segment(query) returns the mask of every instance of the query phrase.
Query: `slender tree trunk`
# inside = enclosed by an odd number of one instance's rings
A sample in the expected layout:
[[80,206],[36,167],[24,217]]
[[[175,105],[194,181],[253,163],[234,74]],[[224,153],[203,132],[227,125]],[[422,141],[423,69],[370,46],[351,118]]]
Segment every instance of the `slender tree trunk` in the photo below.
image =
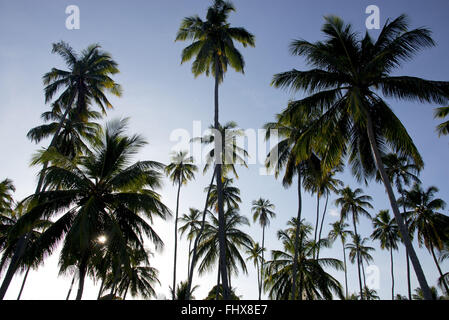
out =
[[17,300],[20,300],[25,284],[30,270],[30,268],[28,265],[26,273],[23,280],[19,294],[17,298]]
[[188,283],[188,288],[186,294],[186,300],[190,300],[190,294],[192,285],[193,275],[193,271],[196,263],[197,257],[197,248],[203,232],[205,227],[205,223],[210,193],[213,183],[216,174],[217,166],[214,166],[214,170],[208,190],[206,197],[205,205],[202,218],[201,227],[199,232],[195,239],[190,267]]
[[[327,209],[329,197],[329,193],[327,193],[326,196],[325,206],[324,209],[320,226],[318,237],[318,242],[322,241],[321,240],[321,236],[324,222]],[[318,247],[317,252],[317,259],[319,259],[320,247]]]
[[123,300],[127,299],[126,298],[130,283],[130,279],[127,283],[127,285],[124,293]]
[[394,300],[394,284],[395,286],[394,279],[394,270],[393,253],[393,248],[390,248],[390,255],[391,269],[392,285],[392,300]]
[[[15,250],[4,279],[0,288],[0,300],[3,300],[6,293],[15,273],[17,270],[19,260],[21,259],[25,251],[25,249],[28,245],[28,235],[26,234],[21,236],[16,246]],[[68,114],[71,109],[75,96],[73,96],[70,101],[64,114],[53,137],[49,147],[50,148],[55,146],[59,133]],[[39,176],[38,184],[36,188],[35,194],[37,194],[41,191],[43,182],[44,174],[48,166],[48,163],[45,163],[42,171]]]
[[98,301],[101,297],[101,293],[102,295],[105,279],[105,277],[103,277],[102,280],[100,287],[100,288],[97,299]]
[[215,144],[216,162],[217,170],[216,179],[217,185],[218,219],[219,228],[218,232],[219,244],[219,252],[220,258],[219,267],[221,271],[221,276],[223,288],[223,294],[224,300],[229,300],[229,290],[226,264],[225,235],[225,220],[223,204],[222,167],[222,155],[223,139],[219,130],[219,102],[218,98],[219,82],[219,60],[217,54],[215,57],[215,102],[214,125],[216,131]]
[[221,276],[220,268],[218,268],[217,273],[217,279],[216,292],[216,296],[215,300],[219,300],[220,288],[220,274]]
[[191,251],[192,239],[190,239],[189,242],[189,251],[188,256],[187,273],[187,279],[189,279],[190,275],[190,271],[191,255]]
[[397,204],[390,180],[385,170],[382,159],[375,140],[372,121],[370,115],[367,113],[367,132],[371,147],[377,167],[387,192],[394,215],[400,231],[403,236],[404,243],[409,253],[410,259],[414,268],[420,286],[423,291],[423,295],[426,300],[432,300],[432,296],[422,268],[412,244],[408,231],[400,213]]
[[179,201],[181,185],[181,178],[179,178],[178,184],[177,201],[176,205],[175,224],[175,231],[174,235],[175,239],[174,244],[174,250],[173,279],[173,285],[172,289],[173,291],[173,295],[172,293],[173,300],[175,300],[176,286],[176,275],[177,255],[177,246],[178,242],[177,231],[178,216],[179,210]]
[[[301,185],[301,175],[300,168],[297,168],[298,179],[297,183],[298,191],[297,189],[298,197],[298,202],[297,223],[295,237],[295,251],[293,264],[292,277],[292,288],[291,299],[294,300],[296,299],[296,281],[298,265],[298,258],[300,247],[299,240],[299,236],[301,225],[302,206]],[[302,300],[302,292],[300,292],[300,300]]]
[[430,244],[431,252],[432,256],[437,268],[439,273],[442,280],[442,284],[445,289],[447,295],[449,295],[449,289],[448,285],[445,280],[444,277],[444,273],[443,273],[441,268],[438,262],[438,260],[435,253],[433,244],[432,243]]
[[81,300],[84,288],[84,282],[87,269],[87,259],[84,257],[83,257],[80,264],[79,271],[79,279],[78,290],[76,298],[76,300]]
[[347,265],[346,261],[345,244],[343,240],[342,241],[343,251],[344,263],[345,279],[345,288],[346,298],[348,298],[348,289],[347,272]]
[[365,270],[363,260],[363,258],[360,258],[361,262],[361,266],[363,279],[363,286],[366,291],[366,281]]
[[259,267],[258,258],[257,256],[256,265],[257,276],[258,284],[259,296],[259,300],[261,300],[261,296],[260,294],[261,290],[262,276],[260,268]]
[[71,284],[69,288],[68,294],[67,295],[66,300],[69,300],[69,298],[71,294],[75,280],[75,274],[72,279]]
[[[407,247],[405,247],[406,249],[406,257],[407,275],[408,295],[408,299],[412,301],[411,284],[410,263],[409,255]],[[406,208],[404,203],[403,206],[403,217],[405,225],[407,230],[409,230],[408,223],[406,215]],[[405,197],[403,190],[401,185],[399,192],[400,191],[403,200]]]
[[[264,248],[265,230],[265,226],[263,226],[262,238],[262,261],[260,271],[260,276],[261,282],[263,278],[264,266]],[[259,300],[261,300],[261,296],[262,288],[259,284]]]
[[317,203],[316,220],[314,233],[315,249],[313,253],[314,260],[317,256],[317,238],[319,222],[319,218],[320,212],[319,213],[320,198],[320,194],[321,193],[317,192]]
[[[359,251],[359,248],[357,248],[357,258],[356,256],[357,261],[358,275],[359,280],[360,294],[361,300],[364,300],[363,296],[363,292],[361,274],[361,270],[360,265],[361,263]],[[357,230],[357,226],[355,216],[353,212],[353,220],[355,236],[357,236],[358,235]]]

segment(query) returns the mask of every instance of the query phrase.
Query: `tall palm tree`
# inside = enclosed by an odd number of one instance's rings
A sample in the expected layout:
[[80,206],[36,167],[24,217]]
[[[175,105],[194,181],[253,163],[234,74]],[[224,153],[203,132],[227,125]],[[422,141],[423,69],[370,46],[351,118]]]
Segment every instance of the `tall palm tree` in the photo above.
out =
[[140,135],[134,135],[129,137],[124,134],[126,127],[126,120],[108,122],[106,129],[99,132],[96,141],[91,147],[92,155],[81,159],[77,164],[62,155],[52,161],[53,165],[46,169],[44,185],[49,191],[43,191],[26,199],[31,209],[20,218],[13,229],[13,233],[20,234],[26,226],[44,217],[51,217],[63,213],[51,227],[47,228],[31,248],[38,255],[51,254],[64,237],[60,260],[62,266],[77,264],[79,268],[79,285],[76,299],[81,299],[83,291],[85,277],[88,272],[98,235],[107,234],[108,240],[107,248],[126,270],[130,270],[129,256],[126,249],[130,245],[143,250],[143,235],[147,236],[157,246],[162,246],[163,242],[144,217],[151,219],[156,215],[164,219],[171,214],[169,210],[160,200],[160,195],[154,190],[161,186],[163,165],[153,161],[140,161],[132,164],[130,160],[146,143]]
[[187,295],[186,290],[188,289],[188,285],[187,281],[181,281],[178,285],[176,289],[175,301],[176,300],[185,300],[186,296],[188,296],[189,296],[191,300],[195,300],[195,298],[193,295],[194,291],[200,287],[196,285],[192,288],[190,293]]
[[[231,12],[235,11],[235,8],[231,2],[220,0],[214,0],[214,2],[208,9],[205,22],[198,16],[187,17],[183,19],[179,30],[176,36],[176,41],[183,41],[190,40],[193,42],[182,51],[182,63],[190,60],[195,57],[192,67],[192,73],[196,76],[203,74],[212,74],[215,78],[214,107],[214,127],[218,132],[219,128],[219,105],[218,96],[219,84],[223,81],[225,73],[229,65],[238,72],[244,72],[245,63],[243,57],[234,45],[234,40],[240,43],[245,47],[250,46],[254,47],[255,43],[254,36],[243,28],[237,27],[232,27],[228,21],[229,16]],[[222,191],[221,148],[218,148],[218,140],[216,140],[216,181],[217,185],[220,228],[220,247],[221,263],[220,268],[223,280],[224,297],[225,301],[229,296],[229,287],[227,281],[227,275],[225,263],[226,257],[224,232],[224,212],[222,200]]]
[[260,246],[258,242],[254,242],[247,248],[246,253],[248,255],[247,260],[251,260],[256,268],[257,274],[258,289],[259,295],[259,300],[261,300],[261,291],[263,278],[262,275],[261,268],[263,264],[262,259],[263,250],[261,246]]
[[[344,186],[343,182],[335,177],[336,173],[342,171],[340,166],[328,172],[322,173],[319,178],[317,183],[318,185],[318,192],[321,196],[325,195],[326,199],[324,210],[322,216],[319,230],[317,239],[318,243],[321,239],[321,236],[325,218],[326,214],[329,197],[332,192],[336,193],[338,190],[338,188]],[[319,247],[317,253],[317,257],[319,257]],[[318,230],[318,225],[316,225],[316,230]]]
[[332,228],[330,232],[329,231],[328,239],[333,242],[334,241],[339,237],[342,243],[343,255],[345,278],[345,297],[347,298],[349,297],[348,290],[347,272],[346,253],[345,247],[346,241],[347,236],[353,234],[349,229],[348,231],[349,224],[347,224],[342,221],[338,221],[330,225]]
[[360,291],[360,297],[364,297],[364,289],[366,286],[365,275],[364,270],[363,261],[369,262],[373,261],[373,257],[371,256],[370,252],[374,251],[375,249],[366,245],[366,242],[370,239],[366,238],[362,238],[359,234],[353,234],[352,237],[352,243],[346,244],[346,248],[350,250],[349,253],[349,258],[352,263],[356,262],[358,266],[359,284],[360,285],[362,284],[362,280],[360,272],[361,268],[363,272],[363,287]]
[[[382,157],[386,172],[391,182],[395,185],[396,189],[402,198],[404,195],[404,187],[409,185],[413,182],[420,182],[418,175],[421,168],[413,163],[412,160],[404,156],[399,155],[395,153],[389,153]],[[406,246],[406,260],[407,270],[408,292],[408,299],[412,300],[410,268],[409,254]],[[405,206],[403,206],[403,216],[407,231],[409,226],[408,226]],[[382,181],[379,172],[375,178],[380,182]],[[409,234],[410,238],[413,239],[412,235]]]
[[[93,103],[97,105],[104,114],[107,108],[113,108],[106,95],[107,91],[116,96],[121,96],[121,87],[110,76],[119,73],[118,64],[114,61],[109,53],[102,51],[100,45],[96,44],[89,46],[78,55],[71,46],[61,40],[61,42],[53,44],[52,53],[56,53],[62,57],[69,70],[54,68],[43,76],[45,99],[46,103],[50,102],[56,94],[62,90],[62,92],[52,105],[60,107],[61,113],[60,121],[54,132],[53,136],[48,149],[56,147],[63,125],[74,105],[79,115],[85,114],[89,105]],[[20,235],[20,240],[17,244],[14,255],[11,261],[7,272],[0,288],[0,299],[3,299],[6,292],[17,268],[17,263],[23,254],[27,244],[27,240],[26,235]],[[48,163],[44,162],[35,193],[40,193]]]
[[[345,221],[351,214],[354,231],[353,237],[358,237],[357,226],[359,220],[359,216],[362,215],[371,219],[371,217],[367,209],[372,209],[373,207],[370,202],[373,199],[369,196],[363,194],[363,190],[359,188],[352,190],[349,186],[337,191],[337,193],[340,197],[335,200],[336,205],[341,207],[340,215],[341,221]],[[360,294],[362,297],[362,290],[363,290],[361,278],[361,272],[360,268],[361,264],[361,257],[358,255],[359,251],[356,251],[357,255],[357,263],[359,280]]]
[[[427,190],[423,190],[420,184],[415,183],[411,190],[405,191],[404,198],[400,199],[400,203],[403,203],[405,207],[409,209],[408,215],[410,216],[410,220],[409,224],[412,233],[417,233],[417,239],[420,247],[423,245],[428,249],[432,256],[441,278],[443,278],[443,273],[437,258],[435,250],[441,251],[444,247],[444,242],[448,240],[449,236],[446,231],[449,225],[449,217],[437,211],[445,208],[446,204],[441,198],[435,198],[435,194],[438,192],[438,188],[431,186]],[[443,285],[446,291],[449,295],[449,286],[443,279]]]
[[441,81],[431,81],[409,76],[392,76],[393,72],[405,61],[409,60],[422,49],[435,46],[429,29],[421,28],[410,30],[408,20],[404,14],[392,21],[388,20],[382,29],[377,39],[373,40],[367,31],[363,39],[353,29],[351,25],[334,16],[326,16],[322,31],[327,39],[313,43],[303,40],[294,40],[291,45],[291,54],[303,56],[312,69],[307,71],[293,70],[275,75],[272,82],[275,87],[288,88],[295,90],[302,90],[310,94],[304,99],[292,102],[283,113],[284,117],[289,118],[317,112],[321,115],[300,138],[297,154],[299,161],[307,157],[309,145],[321,146],[319,151],[322,155],[325,167],[331,168],[347,155],[354,174],[360,179],[373,177],[378,170],[384,185],[396,220],[408,251],[420,285],[429,299],[431,298],[427,282],[399,211],[389,178],[385,171],[382,157],[385,153],[386,146],[390,146],[394,152],[411,157],[416,165],[423,166],[422,158],[407,131],[385,100],[380,96],[379,90],[385,98],[395,98],[446,105],[449,100],[449,82]]
[[396,223],[394,218],[391,218],[388,210],[381,210],[376,216],[373,220],[373,226],[374,230],[371,236],[373,240],[379,240],[381,249],[385,249],[390,251],[391,274],[392,280],[392,300],[394,300],[394,272],[393,251],[398,249],[397,243],[398,243],[400,237],[399,236],[398,227]]
[[[331,275],[324,270],[324,267],[331,267],[338,270],[342,270],[343,268],[341,261],[331,258],[321,258],[317,259],[313,257],[316,245],[314,240],[309,238],[312,228],[309,224],[301,223],[300,237],[301,245],[301,250],[298,256],[298,262],[299,284],[293,296],[301,296],[307,299],[320,299],[332,300],[334,292],[340,298],[344,297],[340,283]],[[290,228],[286,230],[280,230],[277,237],[283,242],[283,250],[272,250],[272,260],[267,261],[267,273],[264,284],[265,288],[269,291],[269,296],[271,299],[284,300],[288,299],[292,296],[291,291],[293,288],[292,283],[298,279],[292,280],[293,262],[295,254],[295,237],[297,225],[296,221],[291,220],[289,223]]]
[[[260,278],[263,279],[264,266],[265,262],[264,258],[265,242],[265,228],[270,224],[270,218],[274,218],[276,215],[274,211],[275,207],[270,201],[262,198],[257,199],[252,202],[252,206],[251,210],[253,213],[253,220],[255,223],[258,219],[260,225],[262,228],[262,239],[261,256],[262,260],[260,270]],[[261,300],[261,293],[263,287],[259,286],[259,300]]]
[[[180,217],[179,221],[184,224],[178,228],[180,232],[182,237],[186,232],[186,236],[189,241],[188,262],[188,273],[187,275],[189,279],[192,246],[192,242],[198,234],[201,226],[201,222],[199,219],[201,214],[200,210],[193,208],[189,208],[189,212]],[[186,281],[184,285],[188,285],[188,281]]]
[[[263,128],[267,130],[266,136],[266,140],[270,139],[272,130],[277,130],[278,134],[281,139],[275,147],[268,153],[265,164],[268,170],[274,170],[275,178],[278,178],[282,170],[284,170],[282,182],[283,186],[287,188],[292,185],[295,176],[297,180],[298,210],[296,218],[294,221],[298,223],[296,227],[295,244],[295,250],[293,262],[291,300],[295,299],[297,270],[298,268],[298,255],[301,248],[300,234],[302,218],[302,195],[301,188],[304,184],[303,176],[308,176],[315,167],[319,159],[309,149],[309,157],[305,160],[297,162],[294,150],[297,148],[296,141],[301,134],[305,131],[310,119],[308,118],[296,118],[291,121],[281,120],[279,115],[276,115],[276,122],[266,123]],[[302,295],[298,297],[302,300]]]
[[[247,218],[239,214],[238,210],[234,208],[227,208],[225,215],[225,239],[226,259],[225,263],[229,276],[226,282],[231,283],[231,274],[237,275],[240,267],[246,275],[247,271],[246,263],[241,251],[251,245],[253,241],[249,235],[240,229],[243,226],[249,226],[249,222]],[[219,223],[216,215],[209,214],[210,223],[207,224],[198,247],[198,257],[202,259],[198,267],[199,274],[202,274],[212,269],[217,261],[220,257],[219,250]],[[219,279],[221,274],[218,271]]]
[[[166,166],[165,170],[170,179],[173,183],[173,185],[177,184],[178,186],[176,205],[175,222],[175,235],[174,248],[173,281],[173,285],[172,287],[174,291],[176,287],[176,270],[177,254],[178,234],[177,236],[178,228],[178,222],[179,204],[180,190],[182,185],[186,185],[188,181],[194,179],[194,174],[197,170],[197,166],[193,164],[193,157],[189,157],[186,151],[180,151],[172,156],[170,164]],[[175,297],[175,292],[172,292],[173,300]]]

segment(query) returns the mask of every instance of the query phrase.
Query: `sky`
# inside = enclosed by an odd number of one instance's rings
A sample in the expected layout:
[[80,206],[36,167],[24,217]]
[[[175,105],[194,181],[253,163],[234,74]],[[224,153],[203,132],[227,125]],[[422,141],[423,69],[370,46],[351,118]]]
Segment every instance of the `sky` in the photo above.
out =
[[[107,119],[130,117],[129,132],[142,134],[150,143],[137,155],[136,160],[152,160],[168,163],[176,142],[169,139],[175,130],[182,129],[193,135],[193,121],[200,121],[202,130],[206,129],[213,120],[213,79],[202,76],[195,79],[191,72],[190,63],[181,64],[181,51],[188,43],[173,41],[183,17],[199,14],[203,18],[210,1],[205,0],[61,1],[51,0],[29,1],[0,1],[0,151],[0,179],[11,178],[17,187],[15,197],[19,200],[34,192],[38,168],[28,166],[32,155],[37,150],[48,145],[48,140],[37,146],[25,137],[29,129],[41,124],[40,114],[50,108],[44,102],[42,76],[53,67],[64,68],[63,59],[51,53],[51,44],[63,40],[79,51],[94,43],[99,43],[119,64],[120,73],[113,78],[123,86],[123,98],[111,98],[114,109],[108,113]],[[449,24],[449,3],[445,0],[414,1],[348,0],[234,0],[237,11],[230,16],[230,24],[244,27],[256,36],[256,48],[240,48],[246,62],[244,75],[229,69],[220,88],[220,122],[236,121],[241,128],[258,130],[284,108],[289,100],[302,98],[304,93],[292,93],[270,87],[270,82],[274,74],[295,68],[305,71],[308,67],[303,59],[289,55],[288,46],[293,39],[322,40],[321,28],[324,16],[332,14],[341,17],[363,35],[366,31],[365,21],[368,17],[364,10],[370,5],[377,5],[380,10],[381,25],[403,13],[409,16],[412,28],[424,26],[431,29],[438,46],[420,52],[413,60],[397,70],[395,74],[415,76],[433,80],[446,80],[449,69],[447,32]],[[435,106],[405,101],[387,100],[414,140],[425,161],[425,169],[421,176],[424,187],[435,185],[440,189],[438,196],[449,201],[447,160],[449,156],[449,137],[438,137],[435,128],[439,121],[432,118]],[[275,204],[277,217],[272,221],[266,234],[266,250],[282,249],[276,234],[297,211],[296,187],[285,189],[275,177],[258,174],[261,162],[245,168],[238,168],[239,178],[235,183],[241,190],[241,213],[252,221],[251,201],[263,197]],[[65,299],[71,280],[70,276],[58,276],[58,256],[56,252],[37,270],[31,270],[22,299]],[[158,269],[161,285],[156,287],[159,298],[168,297],[172,278],[174,220],[167,221],[155,220],[154,227],[165,242],[164,249],[154,254],[150,264]],[[205,200],[204,188],[209,182],[211,171],[203,175],[198,173],[195,180],[181,189],[180,213],[186,213],[190,207],[202,208]],[[391,286],[389,256],[375,241],[369,243],[376,248],[373,264],[379,269],[379,297],[389,299]],[[372,214],[390,207],[383,186],[373,181],[361,186],[346,172],[339,177],[352,188],[360,187],[374,199]],[[257,282],[254,267],[248,262],[249,275],[241,274],[232,281],[237,293],[245,299],[257,299]],[[405,295],[407,291],[404,249],[394,252],[396,292]],[[419,249],[415,241],[415,247],[430,285],[436,285],[438,274],[430,254],[424,249]],[[194,279],[199,286],[194,295],[201,300],[216,282],[216,270]],[[187,271],[187,242],[182,238],[179,249],[177,278],[184,281]],[[68,30],[65,23],[68,16],[65,11],[70,4],[80,8],[80,29]],[[176,189],[167,179],[161,192],[164,201],[174,212],[176,201]],[[310,222],[314,221],[316,199],[308,194],[303,194],[303,216]],[[328,224],[337,221],[338,211],[331,196],[323,234],[329,233]],[[16,299],[24,275],[16,275],[6,295],[6,299]],[[97,299],[99,284],[87,280],[83,299]],[[348,265],[349,291],[358,291],[356,266]],[[341,245],[337,242],[333,247],[322,251],[322,256],[342,258]],[[361,218],[359,232],[367,238],[372,232],[371,221]],[[262,233],[258,224],[243,228],[259,243]],[[329,271],[344,285],[343,272]],[[419,286],[412,271],[412,287]],[[442,264],[443,271],[449,271],[448,262]],[[378,30],[370,30],[374,37],[378,35]]]

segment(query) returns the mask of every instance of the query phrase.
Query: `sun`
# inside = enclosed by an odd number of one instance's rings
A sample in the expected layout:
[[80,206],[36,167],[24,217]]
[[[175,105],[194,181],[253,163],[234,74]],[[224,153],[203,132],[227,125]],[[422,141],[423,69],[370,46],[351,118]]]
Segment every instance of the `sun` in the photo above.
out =
[[102,235],[98,237],[97,240],[100,244],[104,244],[107,240],[106,236],[104,235]]

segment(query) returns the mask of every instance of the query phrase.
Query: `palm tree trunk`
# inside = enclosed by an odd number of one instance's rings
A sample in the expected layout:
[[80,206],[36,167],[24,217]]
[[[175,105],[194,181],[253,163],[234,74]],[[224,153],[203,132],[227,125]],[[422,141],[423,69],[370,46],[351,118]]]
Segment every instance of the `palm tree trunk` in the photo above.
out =
[[190,276],[190,269],[191,255],[191,251],[192,239],[190,239],[189,242],[189,251],[188,256],[187,273],[187,280]]
[[448,285],[445,280],[444,277],[444,275],[440,266],[438,262],[438,260],[435,253],[433,244],[431,242],[430,244],[431,252],[432,256],[437,268],[439,273],[442,280],[443,288],[444,286],[447,295],[449,295],[449,289]]
[[256,266],[257,276],[258,284],[259,296],[259,300],[261,300],[261,293],[260,295],[261,290],[262,276],[260,268],[259,269],[258,257],[256,257],[257,261],[256,259]]
[[17,298],[17,300],[20,300],[25,284],[30,270],[30,268],[28,265],[26,273],[23,280],[19,294]]
[[[298,179],[297,183],[298,183],[297,189],[298,197],[298,202],[297,223],[295,237],[295,249],[293,265],[292,276],[292,288],[291,299],[294,300],[296,299],[296,281],[298,265],[298,256],[300,248],[299,247],[299,236],[301,225],[302,206],[301,187],[301,175],[300,168],[297,168]],[[300,300],[302,300],[302,293],[300,293]]]
[[393,253],[393,248],[390,248],[390,255],[391,269],[392,285],[392,300],[394,300],[394,270]]
[[199,232],[195,239],[190,267],[188,283],[186,294],[186,300],[190,300],[190,294],[192,285],[193,275],[194,266],[195,266],[197,258],[197,248],[203,232],[205,227],[205,223],[207,210],[209,201],[210,193],[216,173],[217,169],[217,165],[216,167],[215,165],[213,174],[211,180],[206,197],[205,205],[202,218],[201,227]]
[[75,280],[75,274],[72,279],[71,284],[69,288],[68,294],[67,295],[66,300],[69,300],[69,298],[71,294],[72,290]]
[[[262,239],[262,261],[260,271],[260,280],[261,278],[260,284],[263,278],[264,264],[264,248],[265,230],[265,226],[263,226]],[[262,289],[261,285],[259,285],[259,300],[261,300],[261,293]]]
[[222,276],[223,292],[224,301],[229,299],[229,290],[226,264],[225,235],[225,221],[223,204],[222,179],[222,168],[221,164],[222,160],[222,155],[223,139],[219,130],[219,102],[218,98],[219,80],[219,60],[217,55],[215,55],[215,100],[214,127],[216,131],[215,142],[216,164],[217,168],[216,179],[217,185],[218,219],[219,229],[218,227],[219,253],[220,257],[219,266]]
[[395,218],[397,225],[398,223],[399,230],[403,236],[404,244],[407,249],[420,286],[423,291],[423,295],[426,300],[432,300],[432,296],[422,268],[412,244],[409,234],[398,208],[397,204],[390,180],[386,173],[380,153],[375,140],[372,121],[370,115],[367,113],[367,132],[371,147],[377,167],[387,192],[389,199]]
[[[329,193],[327,193],[326,196],[326,200],[324,209],[320,226],[318,237],[318,242],[320,242],[321,238],[322,231],[324,222],[327,209],[329,197]],[[320,247],[318,247],[317,252],[317,259],[319,259]]]
[[130,279],[127,283],[127,285],[124,293],[123,300],[127,299],[126,298],[130,283]]
[[[410,263],[409,255],[407,247],[406,248],[406,257],[407,275],[408,295],[408,299],[412,301],[411,284]],[[406,208],[404,203],[403,205],[403,217],[405,225],[406,225],[406,229],[409,230],[408,223],[406,216]],[[400,188],[400,192],[403,200],[405,197],[403,190],[401,185]]]
[[[361,300],[365,300],[363,298],[363,292],[361,274],[360,263],[361,263],[360,259],[359,248],[355,248],[357,249],[357,260],[358,276],[359,280],[360,294]],[[354,213],[353,212],[353,216],[354,232],[355,232],[354,235],[356,236],[358,235],[357,230],[357,226]]]
[[79,280],[77,296],[76,295],[76,300],[81,300],[83,292],[84,286],[84,282],[87,269],[87,258],[85,257],[83,257],[80,264],[79,269]]
[[176,284],[176,275],[177,255],[177,242],[178,244],[177,229],[178,218],[179,208],[179,201],[181,185],[181,177],[179,177],[178,185],[177,200],[176,206],[175,223],[175,233],[174,250],[173,279],[173,288],[172,286],[173,293],[172,298],[173,296],[173,300],[175,300]]
[[343,251],[344,263],[345,279],[345,288],[346,298],[348,298],[348,289],[347,272],[347,265],[346,261],[345,244],[343,240],[342,241]]
[[366,291],[366,281],[365,270],[363,260],[361,257],[360,261],[361,259],[361,267],[363,279],[363,286]]
[[97,299],[98,301],[101,297],[101,293],[102,295],[105,279],[105,277],[103,277],[102,280],[100,287],[100,288]]
[[[6,293],[14,275],[17,270],[18,262],[22,257],[28,244],[28,237],[25,233],[19,240],[16,246],[13,257],[11,259],[7,272],[0,288],[0,300],[3,300]],[[59,136],[59,133],[68,114],[71,109],[75,96],[72,96],[71,99],[63,116],[53,137],[49,147],[50,148],[55,146],[57,137]],[[42,171],[39,176],[38,184],[36,188],[35,194],[37,194],[41,191],[44,175],[44,173],[48,166],[48,163],[45,163]]]
[[317,203],[316,220],[314,233],[315,249],[313,255],[314,259],[316,258],[317,254],[317,239],[319,220],[319,213],[320,196],[320,192],[317,192]]

